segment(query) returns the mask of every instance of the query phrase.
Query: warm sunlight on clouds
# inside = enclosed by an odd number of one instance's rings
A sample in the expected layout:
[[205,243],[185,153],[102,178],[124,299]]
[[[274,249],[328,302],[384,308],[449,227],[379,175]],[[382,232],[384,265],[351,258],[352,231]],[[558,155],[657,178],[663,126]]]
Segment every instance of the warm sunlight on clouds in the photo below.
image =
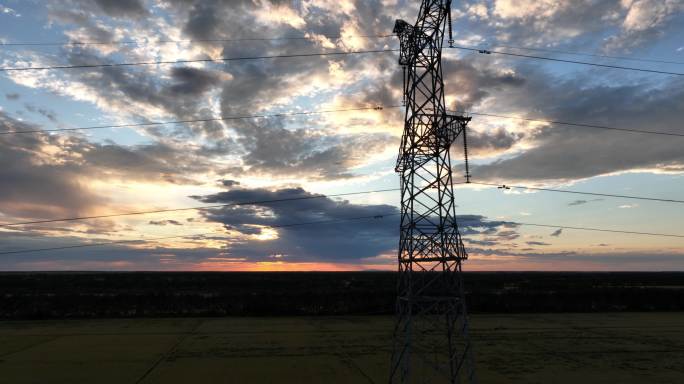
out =
[[[87,246],[1,259],[0,269],[374,270],[394,269],[398,240],[399,180],[394,170],[404,126],[403,73],[396,52],[348,52],[398,49],[398,38],[390,36],[396,18],[414,20],[419,4],[402,0],[202,1],[150,1],[102,2],[72,0],[65,2],[16,2],[0,7],[3,42],[52,42],[46,45],[7,46],[0,53],[2,67],[76,66],[49,70],[5,71],[0,76],[0,132],[50,130],[56,132],[0,134],[0,222],[24,224],[0,228],[2,250]],[[684,83],[679,76],[477,52],[484,49],[679,73],[684,7],[676,0],[545,1],[480,0],[452,3],[455,42],[476,51],[444,48],[442,58],[445,98],[449,113],[471,113],[467,133],[471,181],[674,199],[683,194],[684,154],[679,137],[684,108]],[[463,237],[471,256],[468,269],[539,269],[682,268],[683,245],[678,237],[643,237],[562,229],[582,226],[668,233],[680,228],[681,212],[664,202],[582,196],[472,184],[456,186],[456,213],[462,221]],[[452,145],[453,180],[463,181],[463,143]],[[137,215],[27,224],[23,222],[133,212]],[[87,65],[178,60],[182,63],[93,67]],[[211,205],[211,209],[148,213],[142,212]],[[600,57],[602,53],[657,62]],[[553,226],[537,228],[513,222],[536,222]],[[639,253],[661,262],[650,265]],[[658,131],[659,135],[631,132],[637,130]],[[355,215],[368,219],[345,222]]]

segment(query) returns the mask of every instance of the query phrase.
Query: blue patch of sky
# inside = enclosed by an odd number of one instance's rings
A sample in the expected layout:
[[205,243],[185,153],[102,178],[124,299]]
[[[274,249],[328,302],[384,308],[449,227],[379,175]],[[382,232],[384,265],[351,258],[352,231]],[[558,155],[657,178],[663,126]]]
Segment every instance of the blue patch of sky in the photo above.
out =
[[[597,197],[550,192],[516,193],[525,191],[514,189],[514,193],[506,193],[495,187],[475,190],[459,187],[456,194],[459,213],[480,214],[490,218],[504,217],[509,220],[572,226],[583,226],[641,231],[684,234],[680,229],[681,218],[684,213],[684,204],[678,204],[606,197],[596,201]],[[684,186],[681,182],[681,177],[674,175],[643,173],[627,173],[623,174],[590,178],[567,186],[560,185],[555,188],[580,191],[669,198],[677,199],[684,194]],[[619,236],[623,245],[628,240],[636,245],[664,246],[682,244],[681,239],[651,238],[640,236],[628,237],[606,233],[582,233],[582,236],[609,241]],[[588,200],[586,204],[571,206],[567,204],[577,200]],[[526,233],[535,233],[541,231],[529,232],[531,228],[523,228]],[[632,208],[619,208],[622,206],[632,206]],[[521,212],[530,213],[529,217]]]

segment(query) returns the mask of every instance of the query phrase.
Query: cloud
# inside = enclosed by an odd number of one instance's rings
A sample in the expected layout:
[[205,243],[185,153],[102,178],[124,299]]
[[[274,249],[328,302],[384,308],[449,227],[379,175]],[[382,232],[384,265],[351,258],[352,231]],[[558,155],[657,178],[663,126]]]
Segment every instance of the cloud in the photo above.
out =
[[303,177],[311,179],[327,179],[348,178],[354,175],[346,170],[356,165],[362,164],[369,155],[383,152],[389,146],[394,146],[397,142],[387,134],[367,134],[339,135],[324,131],[309,129],[287,129],[275,122],[269,122],[261,125],[242,124],[237,131],[240,135],[238,141],[248,152],[242,157],[244,168],[243,173]]
[[477,156],[489,156],[499,154],[514,147],[524,136],[524,134],[510,132],[501,128],[493,131],[483,131],[469,130],[467,133],[467,138],[469,154]]
[[103,13],[108,16],[116,18],[121,18],[140,19],[150,14],[147,9],[140,0],[62,0],[49,5],[49,10],[52,17],[70,17],[66,14],[72,14],[71,18],[76,18],[82,20],[87,17],[94,18],[101,15]]
[[21,96],[17,93],[6,93],[5,96],[7,100],[18,100],[20,97]]
[[147,223],[150,225],[160,226],[173,225],[178,226],[182,226],[183,224],[176,220],[172,220],[168,219],[169,220],[160,220],[154,221],[156,220],[151,220]]
[[8,15],[16,17],[21,17],[21,14],[17,13],[14,9],[11,8],[6,6],[0,5],[0,14]]
[[[30,135],[1,135],[0,140],[0,199],[0,213],[16,217],[35,217],[48,218],[59,216],[79,214],[88,212],[95,206],[104,202],[104,198],[96,195],[81,183],[82,175],[77,167],[63,163],[57,159],[60,153],[55,153],[52,159],[43,152],[46,148],[67,146],[75,144],[69,140],[51,137],[37,137]],[[38,127],[13,119],[0,110],[0,131],[25,130],[32,130]]]
[[551,244],[543,242],[535,241],[529,241],[525,243],[531,246],[546,246],[551,245]]
[[458,60],[445,60],[443,64],[445,87],[448,91],[451,102],[447,101],[451,109],[462,110],[468,110],[500,90],[507,89],[522,90],[527,80],[514,71],[503,69],[476,61],[476,57],[467,56]]
[[[342,200],[335,200],[324,197],[303,200],[223,207],[202,212],[206,220],[223,224],[226,229],[250,236],[268,235],[265,240],[255,240],[228,244],[228,254],[237,257],[246,257],[252,260],[262,260],[275,253],[288,254],[290,260],[324,260],[328,261],[355,260],[374,256],[391,251],[396,248],[398,240],[397,207],[382,204],[368,205],[355,204]],[[194,197],[204,203],[219,204],[228,204],[249,201],[260,201],[312,197],[317,196],[301,188],[261,189],[237,188],[211,195]],[[349,218],[370,217],[370,219],[344,221]],[[300,226],[296,224],[319,222],[321,224]],[[388,216],[384,218],[373,219],[374,216]],[[274,228],[275,234],[269,234],[270,228]]]
[[226,180],[221,180],[221,184],[226,187],[230,188],[233,187],[238,186],[241,184],[240,182],[235,180],[231,180],[225,179]]
[[[495,30],[491,32],[501,41],[513,42],[519,45],[542,45],[575,38],[584,34],[596,33],[607,26],[604,24],[595,22],[596,19],[604,19],[608,21],[620,8],[616,1],[599,1],[583,0],[573,1],[535,0],[494,0],[491,12],[492,16],[489,20],[489,27]],[[585,15],[593,15],[590,19]]]
[[[183,67],[138,68],[85,70],[64,74],[69,78],[14,79],[24,85],[46,88],[84,101],[93,102],[100,108],[117,116],[142,120],[167,119],[193,120],[229,116],[242,116],[280,111],[298,97],[334,98],[342,90],[357,87],[379,75],[377,61],[388,62],[382,55],[363,57],[352,55],[338,58],[277,59],[211,64]],[[350,20],[367,20],[369,28],[376,28],[381,20],[391,22],[390,12],[379,4],[356,3],[344,12],[329,12],[330,4],[310,3],[297,9],[306,25],[296,22],[272,22],[262,25],[259,21],[265,10],[289,12],[296,8],[279,1],[257,2],[244,0],[227,3],[220,1],[168,1],[153,10],[165,14],[172,23],[156,19],[100,20],[90,16],[103,12],[111,16],[130,16],[139,10],[137,0],[120,3],[104,1],[95,6],[73,3],[74,7],[50,5],[50,20],[76,27],[65,32],[76,39],[93,31],[100,40],[135,39],[153,33],[163,39],[209,39],[176,51],[176,55],[167,59],[221,57],[298,53],[322,49],[317,40],[261,41],[239,44],[221,39],[262,36],[301,36],[304,31],[314,34],[341,34]],[[138,128],[166,146],[180,145],[181,141],[207,142],[193,155],[207,163],[219,158],[225,163],[229,156],[233,166],[224,168],[225,176],[242,176],[248,173],[259,177],[272,176],[318,180],[356,177],[353,169],[371,162],[388,147],[395,144],[388,135],[377,132],[345,132],[335,121],[312,118],[293,119],[275,118],[266,120],[210,122]],[[122,61],[100,46],[64,47],[70,64]],[[124,53],[129,61],[149,61],[149,54],[163,54],[165,49],[152,46],[133,47]],[[326,49],[348,50],[344,40],[336,42]]]
[[635,208],[639,206],[638,204],[624,204],[617,207],[623,209],[628,209]]
[[[398,241],[398,210],[395,206],[383,204],[355,204],[345,200],[336,200],[325,197],[310,198],[317,196],[298,187],[276,189],[254,188],[237,188],[205,196],[194,196],[197,200],[211,204],[232,204],[253,201],[269,201],[295,198],[300,200],[232,206],[204,211],[203,215],[206,220],[223,224],[226,229],[248,237],[227,245],[227,253],[233,257],[245,257],[251,260],[263,260],[269,255],[276,253],[287,254],[289,260],[302,261],[350,261],[396,252]],[[462,233],[472,244],[493,245],[519,238],[516,224],[500,221],[491,221],[480,215],[460,215],[458,219]],[[477,240],[472,236],[490,236],[494,239]],[[355,217],[370,217],[362,220],[344,220]],[[296,225],[303,223],[313,223],[322,222],[315,225]],[[373,219],[376,215],[384,218]]]
[[114,17],[128,17],[139,18],[147,15],[148,11],[139,0],[95,0],[95,3],[107,14]]
[[684,6],[679,0],[628,0],[596,1],[588,0],[566,1],[544,0],[494,0],[486,2],[464,2],[459,5],[454,5],[456,15],[468,15],[473,23],[466,25],[473,35],[486,36],[492,45],[498,44],[522,46],[552,47],[567,46],[579,50],[579,48],[600,49],[607,51],[628,51],[634,48],[645,46],[663,36],[682,20],[682,10]]
[[[94,174],[99,181],[125,180],[129,182],[174,183],[193,184],[197,174],[211,173],[216,165],[198,156],[188,148],[179,148],[159,143],[131,146],[123,146],[111,143],[92,143],[79,136],[51,135],[39,135],[0,135],[0,190],[0,212],[6,215],[21,217],[49,218],[85,214],[101,207],[113,199],[96,194],[89,186]],[[0,131],[35,130],[41,127],[14,119],[5,112],[0,111]]]
[[684,10],[684,3],[678,0],[622,0],[620,5],[628,11],[622,22],[620,34],[608,38],[605,46],[607,50],[625,50],[642,45],[648,41],[653,40],[663,35],[668,26],[676,20],[684,20],[682,13]]
[[[193,188],[193,192],[223,190],[198,200],[235,201],[245,198],[311,195],[297,187],[262,189],[248,187],[283,182],[330,182],[362,176],[395,155],[403,122],[401,109],[376,111],[233,120],[137,128],[136,143],[128,146],[77,135],[0,138],[0,212],[9,216],[56,217],[92,211],[121,198],[93,190],[93,174],[99,183],[172,183]],[[69,40],[149,40],[151,44],[119,46],[66,46],[53,55],[6,55],[9,64],[51,64],[163,60],[272,55],[394,47],[396,39],[363,39],[357,35],[385,35],[397,16],[413,21],[419,4],[404,2],[310,0],[302,2],[235,0],[96,1],[68,0],[48,3],[49,22]],[[394,54],[300,58],[69,71],[8,75],[16,83],[94,105],[106,120],[136,121],[185,120],[378,105],[396,105],[401,98],[401,71]],[[677,131],[684,113],[684,81],[602,71],[598,80],[565,67],[550,73],[535,63],[451,52],[445,53],[444,72],[449,108],[644,129]],[[675,140],[475,116],[469,127],[469,145],[475,160],[471,170],[478,180],[568,181],[629,171],[684,172],[684,154]],[[160,246],[157,251],[112,246],[111,252],[131,252],[108,260],[136,265],[131,256],[149,255],[141,265],[152,265],[165,250],[194,262],[226,250],[251,260],[271,260],[270,255],[285,254],[288,260],[356,260],[395,252],[397,240],[396,222],[391,219],[272,229],[293,220],[337,219],[348,213],[396,212],[396,208],[382,204],[361,205],[321,198],[317,205],[300,204],[243,206],[209,212],[203,218],[177,219],[185,225],[224,225],[231,234],[202,239],[217,246],[195,251]],[[457,28],[458,37],[474,44],[510,44],[571,48],[578,51],[635,49],[667,34],[682,18],[670,1],[518,1],[463,1]],[[459,216],[459,225],[470,246],[488,247],[491,252],[525,245],[516,225],[476,215]],[[281,36],[306,36],[311,39],[238,42],[220,39]],[[3,129],[39,128],[2,114]],[[190,43],[162,44],[157,41],[189,39],[214,40]],[[33,113],[56,117],[47,107],[31,105]],[[175,226],[170,220],[154,220],[140,224]],[[75,228],[64,226],[59,230],[78,236]],[[576,200],[568,206],[587,204],[593,200]],[[328,38],[324,35],[343,35],[343,39]]]
[[[514,155],[483,165],[473,167],[473,173],[481,179],[498,180],[551,180],[566,181],[637,170],[664,171],[679,172],[684,171],[684,155],[679,142],[655,135],[633,134],[595,129],[551,125],[544,127],[538,127],[527,134],[528,143],[525,149]],[[638,129],[645,127],[655,131],[676,132],[684,112],[684,81],[676,79],[656,85],[650,82],[606,85],[602,83],[593,84],[582,77],[560,78],[528,68],[523,70],[527,79],[524,86],[514,92],[505,90],[494,95],[501,107],[520,111],[523,116],[552,120],[595,124]],[[548,87],[549,83],[556,83],[555,87]],[[652,119],[654,112],[659,118]],[[547,100],[554,100],[552,105]]]
[[57,122],[57,116],[56,112],[53,111],[46,108],[38,107],[34,105],[29,103],[25,103],[24,106],[27,111],[40,114],[41,115],[53,122]]
[[223,77],[219,73],[195,68],[185,67],[175,67],[171,69],[171,76],[175,83],[168,87],[168,91],[185,96],[199,96],[218,84],[221,80],[226,78],[225,73]]
[[635,251],[613,252],[535,252],[530,249],[518,251],[510,250],[498,250],[478,249],[472,248],[470,253],[471,257],[468,262],[470,267],[485,266],[492,266],[491,262],[486,259],[490,256],[496,256],[496,264],[500,270],[504,269],[517,270],[528,270],[532,268],[538,270],[559,271],[557,270],[572,271],[679,271],[684,267],[684,253],[677,251]]
[[571,206],[577,206],[586,204],[591,202],[602,201],[604,200],[602,199],[598,199],[586,200],[580,199],[571,202],[566,205]]

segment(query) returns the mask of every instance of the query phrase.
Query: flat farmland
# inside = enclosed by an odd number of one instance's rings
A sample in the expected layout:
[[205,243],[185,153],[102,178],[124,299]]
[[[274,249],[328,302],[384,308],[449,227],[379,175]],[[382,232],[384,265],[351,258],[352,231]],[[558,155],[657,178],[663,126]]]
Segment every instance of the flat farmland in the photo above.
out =
[[[342,316],[338,317],[273,317],[161,318],[21,321],[0,321],[0,383],[351,383],[385,383],[390,359],[392,316]],[[471,316],[471,333],[475,349],[478,375],[481,383],[684,383],[684,312],[661,313],[527,314],[484,314]]]

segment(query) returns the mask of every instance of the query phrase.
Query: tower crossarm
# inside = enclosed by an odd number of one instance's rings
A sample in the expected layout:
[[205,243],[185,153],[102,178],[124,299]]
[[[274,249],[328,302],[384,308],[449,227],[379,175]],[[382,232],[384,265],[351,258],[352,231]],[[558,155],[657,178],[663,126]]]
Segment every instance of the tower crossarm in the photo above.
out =
[[[432,158],[435,150],[449,150],[452,144],[456,141],[459,136],[465,136],[466,127],[471,118],[466,116],[449,114],[444,113],[440,115],[419,113],[412,116],[412,123],[405,128],[413,130],[409,135],[405,135],[413,138],[413,140],[402,140],[402,147],[398,156],[395,171],[399,172],[417,163],[420,164],[423,159],[428,160]],[[463,149],[467,152],[467,147]]]

